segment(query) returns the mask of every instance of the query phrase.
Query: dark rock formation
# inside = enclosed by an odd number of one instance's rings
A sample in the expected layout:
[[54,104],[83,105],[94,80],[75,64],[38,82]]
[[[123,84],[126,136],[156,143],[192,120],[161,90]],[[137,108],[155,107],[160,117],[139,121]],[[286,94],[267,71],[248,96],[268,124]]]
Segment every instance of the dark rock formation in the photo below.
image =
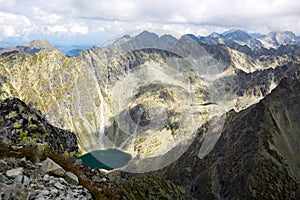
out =
[[0,103],[0,137],[2,141],[8,143],[12,145],[18,145],[25,146],[32,145],[43,146],[47,144],[51,150],[59,152],[77,152],[78,150],[77,142],[77,138],[75,134],[58,128],[51,125],[46,121],[39,111],[26,105],[25,103],[20,100],[16,98],[9,98]]

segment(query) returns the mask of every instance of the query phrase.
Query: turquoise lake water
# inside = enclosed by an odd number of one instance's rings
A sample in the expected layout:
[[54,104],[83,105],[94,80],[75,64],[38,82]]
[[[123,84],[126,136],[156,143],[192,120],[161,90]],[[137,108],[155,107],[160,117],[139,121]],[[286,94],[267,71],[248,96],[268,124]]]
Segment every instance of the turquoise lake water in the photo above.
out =
[[109,149],[105,150],[98,150],[87,153],[79,157],[82,161],[82,165],[88,166],[95,169],[98,168],[109,170],[110,170],[121,167],[127,164],[131,159],[132,158],[130,154],[124,152],[116,149]]

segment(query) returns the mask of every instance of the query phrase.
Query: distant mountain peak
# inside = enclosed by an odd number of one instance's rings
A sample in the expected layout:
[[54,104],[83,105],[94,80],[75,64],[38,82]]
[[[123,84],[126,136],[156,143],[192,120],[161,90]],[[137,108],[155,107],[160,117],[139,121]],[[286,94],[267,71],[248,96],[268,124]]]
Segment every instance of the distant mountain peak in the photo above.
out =
[[210,38],[217,38],[221,36],[222,35],[216,32],[213,32],[207,36]]
[[160,36],[156,33],[145,30],[134,36],[125,35],[112,41],[111,46],[118,46],[122,48],[122,49],[126,51],[130,51],[140,49],[148,48],[165,49],[170,46],[176,44],[177,40],[174,36],[167,34],[162,35]]
[[24,45],[24,46],[36,49],[44,49],[50,51],[57,49],[46,39],[36,39],[38,40],[34,40]]
[[160,37],[156,34],[152,32],[150,32],[146,30],[143,31],[134,37],[137,37],[135,38],[144,37],[155,37],[159,38]]
[[198,37],[192,34],[186,34],[181,37],[182,38],[187,38],[192,39],[197,41],[198,39]]
[[273,31],[268,34],[273,35],[274,34],[275,35],[279,34],[283,34],[287,35],[296,36],[295,33],[294,33],[291,31]]
[[58,49],[54,47],[48,40],[44,39],[37,39],[39,40],[34,40],[26,44],[19,46],[14,46],[8,47],[4,49],[0,50],[0,55],[9,55],[15,53],[24,53],[33,54],[37,53],[41,51],[45,51],[50,52],[55,50]]
[[170,38],[177,39],[175,37],[170,34],[165,34],[159,37],[162,38]]
[[275,31],[268,33],[265,37],[261,38],[260,38],[262,42],[266,48],[273,48],[277,49],[278,48],[282,45],[291,44],[298,44],[299,46],[299,41],[297,37],[293,32],[289,31]]
[[243,39],[243,40],[252,38],[253,37],[246,32],[241,30],[236,30],[234,31],[233,31],[224,35],[222,34],[224,37],[231,37],[235,39]]
[[223,36],[225,36],[229,34],[236,33],[245,33],[249,34],[245,31],[240,29],[231,29],[227,31],[226,31],[220,34]]

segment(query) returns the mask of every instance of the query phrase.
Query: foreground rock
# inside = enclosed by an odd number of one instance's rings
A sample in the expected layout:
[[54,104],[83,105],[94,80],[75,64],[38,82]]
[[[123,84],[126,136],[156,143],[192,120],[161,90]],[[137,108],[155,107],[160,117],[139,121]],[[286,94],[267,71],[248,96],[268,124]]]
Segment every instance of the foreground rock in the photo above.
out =
[[22,167],[18,167],[20,168],[17,168],[6,171],[6,176],[14,178],[15,177],[22,175],[24,170]]
[[52,174],[63,177],[65,174],[66,173],[64,169],[52,160],[49,158],[47,158],[47,159],[43,161],[42,165],[42,169],[44,172]]
[[69,183],[73,185],[78,185],[79,181],[77,176],[71,172],[67,172],[65,176],[65,180]]
[[[0,196],[4,199],[60,199],[74,199],[81,200],[92,199],[92,197],[88,190],[79,185],[80,186],[76,186],[78,183],[78,178],[73,173],[72,178],[72,184],[69,184],[64,178],[48,174],[43,170],[41,165],[34,164],[30,161],[21,161],[21,159],[11,158],[10,158],[0,160],[8,169],[6,172],[0,168]],[[67,180],[69,180],[70,172],[67,172],[68,177]],[[14,166],[23,166],[19,167],[14,168]],[[77,181],[74,180],[77,178]]]
[[78,150],[77,142],[77,138],[75,134],[58,128],[51,125],[47,122],[39,111],[26,105],[24,102],[19,99],[15,98],[9,98],[0,103],[0,137],[1,141],[6,143],[8,147],[9,146],[13,145],[15,149],[21,148],[27,146],[37,146],[40,150],[47,146],[53,151],[58,152],[63,152],[76,153]]

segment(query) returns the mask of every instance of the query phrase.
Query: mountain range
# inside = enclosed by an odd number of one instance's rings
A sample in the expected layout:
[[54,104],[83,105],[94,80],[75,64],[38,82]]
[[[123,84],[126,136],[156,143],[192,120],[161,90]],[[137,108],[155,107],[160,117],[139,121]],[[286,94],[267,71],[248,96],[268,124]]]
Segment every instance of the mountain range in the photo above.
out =
[[[273,50],[278,48],[283,45],[300,45],[300,36],[295,35],[295,33],[288,31],[277,31],[271,32],[267,34],[253,33],[237,29],[233,29],[220,33],[214,32],[206,36],[201,35],[197,36],[190,34],[185,35],[190,37],[202,43],[209,44],[224,44],[233,48],[237,48],[237,45],[243,47],[249,51],[249,49],[253,51],[266,50]],[[144,31],[134,37],[136,42],[140,41],[144,44],[148,39],[148,43],[151,42],[154,44],[165,45],[170,45],[175,43],[177,39],[171,35],[167,34],[163,35],[160,37],[154,33]],[[56,48],[62,51],[68,56],[76,56],[79,52],[83,50],[88,49],[94,45],[56,45]],[[42,48],[39,48],[33,44],[28,43],[17,47],[19,47],[21,52],[33,53],[36,52],[32,49],[42,49],[48,48],[53,50],[53,46],[49,42],[44,39],[40,40],[37,40],[40,44]],[[11,51],[14,49],[1,47],[1,44],[3,43],[4,46],[13,46],[12,42],[8,44],[2,42],[0,43],[0,50],[7,49],[4,51]],[[119,39],[123,41],[127,39],[130,40],[132,36],[125,35]],[[23,49],[27,47],[32,48],[31,49],[25,50]]]
[[200,36],[198,36],[199,40],[205,43],[212,44],[225,44],[229,46],[233,46],[236,44],[235,43],[240,45],[242,46],[247,45],[250,49],[261,48],[271,49],[270,48],[276,49],[282,45],[295,45],[293,44],[299,45],[299,37],[297,37],[294,33],[289,31],[279,32],[271,32],[266,35],[260,34],[250,34],[241,30],[232,30],[222,33],[223,34],[213,33],[211,34],[206,37]]
[[[249,34],[240,30],[231,30],[221,34],[213,33],[205,37],[188,34],[178,38],[168,35],[160,35],[145,31],[135,36],[125,35],[99,47],[76,51],[74,55],[66,55],[45,40],[35,40],[23,46],[10,47],[0,50],[0,98],[4,106],[13,99],[14,104],[23,105],[29,114],[42,121],[39,126],[51,129],[53,133],[76,134],[79,154],[84,154],[97,150],[116,148],[128,153],[133,157],[126,166],[109,174],[110,180],[115,183],[128,185],[124,192],[133,199],[153,199],[162,197],[174,187],[176,198],[233,199],[296,199],[300,198],[299,155],[299,94],[300,48],[299,37],[290,32],[274,32],[267,35],[257,34]],[[2,105],[4,115],[0,119],[3,137],[16,128],[14,119],[23,123],[25,119],[20,110],[10,110]],[[23,134],[14,131],[11,142],[22,143]],[[152,180],[159,181],[159,192],[155,193]],[[61,144],[70,144],[74,150],[75,141]],[[58,142],[53,144],[54,150],[59,149]],[[42,141],[52,144],[52,138]],[[33,108],[41,111],[37,116]],[[6,115],[13,120],[6,121]],[[24,104],[29,104],[31,108],[27,108]]]

